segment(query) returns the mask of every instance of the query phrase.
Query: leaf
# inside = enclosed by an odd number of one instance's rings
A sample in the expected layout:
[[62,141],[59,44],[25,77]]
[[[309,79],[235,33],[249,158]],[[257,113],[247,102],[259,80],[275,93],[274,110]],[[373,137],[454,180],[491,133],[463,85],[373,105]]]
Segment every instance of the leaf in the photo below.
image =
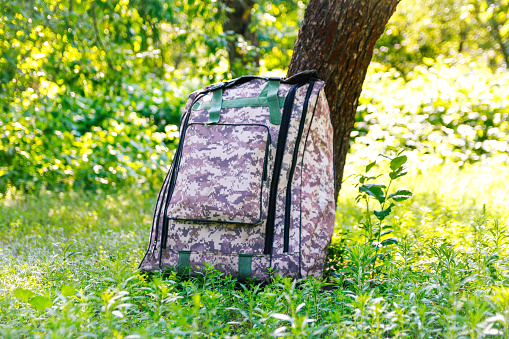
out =
[[380,220],[382,220],[386,217],[391,213],[391,210],[394,205],[392,202],[389,207],[381,211],[374,211],[375,216]]
[[412,197],[413,195],[413,194],[410,190],[406,189],[399,189],[388,196],[390,200],[392,198],[393,200],[398,202],[406,200]]
[[486,262],[486,265],[490,265],[497,262],[500,259],[498,254],[494,254],[493,256],[492,254]]
[[299,312],[300,309],[305,306],[305,303],[302,303],[298,305],[296,309],[296,312]]
[[404,164],[407,162],[407,156],[403,155],[401,156],[399,156],[391,160],[390,168],[394,171],[395,170],[399,168]]
[[29,290],[21,289],[22,288],[17,288],[14,292],[14,297],[15,297],[20,300],[25,302],[29,300],[33,295],[34,297],[34,293]]
[[374,161],[372,162],[366,166],[365,171],[366,173],[370,171],[370,170],[376,163],[376,161]]
[[461,280],[460,285],[461,286],[463,286],[467,284],[472,281],[476,281],[475,280],[478,276],[478,274],[474,274],[470,275]]
[[280,327],[274,331],[271,335],[272,336],[276,337],[289,336],[289,334],[283,332],[286,330],[286,326],[282,326],[284,327]]
[[62,288],[61,293],[62,295],[67,297],[72,296],[76,293],[76,289],[73,287],[69,285],[63,285]]
[[274,313],[270,315],[270,316],[276,319],[287,321],[293,322],[293,318],[285,314],[279,313]]
[[381,184],[367,184],[359,187],[359,192],[364,192],[369,195],[374,197],[381,203],[385,202],[385,198],[383,190],[386,186]]
[[393,229],[389,229],[389,230],[382,231],[381,233],[381,237],[382,237],[389,234],[393,232]]
[[501,321],[503,324],[505,321],[505,320],[504,316],[499,313],[496,313],[496,315],[488,318],[484,320],[488,323],[493,323],[499,321]]
[[112,311],[112,314],[120,318],[122,318],[125,316],[122,314],[123,313],[117,310],[113,310],[115,311]]
[[401,166],[403,167],[400,167],[394,171],[389,173],[389,177],[393,180],[394,180],[407,174],[407,170],[405,166]]
[[399,242],[399,240],[397,238],[393,237],[386,239],[381,242],[382,245],[385,246],[396,244],[400,243]]
[[75,255],[81,254],[81,252],[73,251],[67,253],[67,257],[69,258]]
[[40,312],[44,311],[47,308],[53,306],[53,303],[49,298],[41,296],[36,296],[31,299],[30,298],[29,304],[30,304]]
[[374,215],[380,220],[382,220],[390,214],[390,209],[380,211],[374,210]]

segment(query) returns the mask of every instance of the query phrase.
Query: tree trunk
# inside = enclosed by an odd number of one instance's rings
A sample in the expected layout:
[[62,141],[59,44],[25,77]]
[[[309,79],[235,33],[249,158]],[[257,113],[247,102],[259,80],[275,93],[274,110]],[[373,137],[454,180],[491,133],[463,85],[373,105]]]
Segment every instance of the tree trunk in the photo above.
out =
[[303,22],[294,49],[287,77],[311,68],[317,70],[320,77],[326,81],[325,93],[327,97],[330,108],[334,133],[334,150],[335,194],[338,195],[341,185],[346,156],[349,146],[349,138],[354,125],[356,109],[368,66],[372,57],[374,47],[377,40],[384,31],[384,27],[395,10],[399,0],[311,0],[306,10]]
[[500,49],[504,58],[504,60],[507,66],[509,66],[509,41],[508,43],[507,39],[504,39],[502,35],[501,30],[502,25],[499,24],[496,18],[496,14],[498,14],[495,10],[490,21],[491,29],[491,33],[500,46]]
[[256,48],[259,46],[257,32],[251,32],[250,25],[252,21],[251,10],[258,0],[221,0],[230,10],[226,13],[227,19],[223,24],[223,31],[230,34],[233,33],[235,34],[228,39],[228,53],[230,66],[230,70],[235,77],[247,74],[252,74],[257,73],[252,69],[246,69],[246,65],[253,65],[257,68],[259,64],[260,55],[257,49],[253,51],[248,55],[246,48],[239,48],[236,37],[240,35],[249,43]]

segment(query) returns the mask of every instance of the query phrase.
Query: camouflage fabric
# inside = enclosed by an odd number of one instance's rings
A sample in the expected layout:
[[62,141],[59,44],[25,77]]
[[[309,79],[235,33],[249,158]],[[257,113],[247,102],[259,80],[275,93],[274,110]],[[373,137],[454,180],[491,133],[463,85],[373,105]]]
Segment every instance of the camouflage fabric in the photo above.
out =
[[263,125],[231,125],[215,124],[211,125],[193,124],[187,128],[187,133],[183,148],[181,162],[178,171],[174,193],[170,200],[167,215],[170,219],[212,221],[248,224],[260,223],[262,215],[261,196],[263,186],[267,181],[264,177],[266,171],[265,160],[268,149],[269,132],[267,127]]
[[[269,107],[238,107],[221,109],[219,123],[208,124],[208,110],[190,110],[194,103],[212,101],[212,93],[206,88],[191,95],[184,110],[181,129],[185,135],[180,141],[178,156],[180,160],[172,165],[157,199],[147,252],[140,266],[141,270],[173,269],[184,262],[192,268],[192,273],[202,269],[206,263],[233,277],[239,277],[242,263],[238,256],[248,256],[250,277],[259,280],[269,280],[274,273],[297,278],[322,274],[327,251],[334,226],[335,210],[332,141],[332,128],[329,111],[323,88],[323,81],[312,79],[296,85],[282,81],[277,96],[286,97],[293,88],[295,94],[289,120],[282,158],[276,159],[281,125],[271,124]],[[257,97],[268,82],[265,78],[254,78],[223,89],[223,100]],[[270,194],[276,194],[272,253],[264,254]],[[276,160],[282,163],[276,192],[271,188]],[[285,240],[285,226],[289,235]],[[285,241],[289,249],[285,253]]]
[[[310,126],[308,140],[305,146],[300,177],[300,211],[301,215],[300,226],[300,240],[302,276],[316,276],[322,274],[327,254],[325,248],[329,246],[334,228],[336,206],[334,192],[333,149],[333,132],[328,105],[324,91],[320,91],[317,106],[314,111],[315,115]],[[317,167],[317,163],[323,164]]]

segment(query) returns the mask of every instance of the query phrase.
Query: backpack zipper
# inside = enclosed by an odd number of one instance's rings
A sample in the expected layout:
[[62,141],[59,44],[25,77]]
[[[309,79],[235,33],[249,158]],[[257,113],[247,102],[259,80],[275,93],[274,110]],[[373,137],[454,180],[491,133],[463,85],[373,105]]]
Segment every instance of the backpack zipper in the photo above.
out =
[[282,115],[282,121],[280,127],[278,138],[277,147],[274,163],[274,168],[269,197],[269,203],[267,219],[265,239],[264,254],[272,254],[274,235],[275,217],[278,186],[285,146],[287,138],[290,119],[297,88],[304,84],[297,84],[292,86],[286,98]]
[[309,85],[303,105],[303,109],[300,122],[298,133],[296,138],[295,147],[292,160],[292,165],[290,170],[289,175],[286,193],[285,210],[284,235],[284,239],[283,252],[286,253],[289,251],[289,241],[291,209],[291,190],[292,182],[297,160],[299,147],[305,123],[308,107],[309,100],[313,90],[315,82],[311,81]]
[[271,139],[270,132],[268,134],[267,140],[265,153],[264,160],[264,165],[262,177],[262,180],[265,181],[267,180],[268,168],[268,163],[270,148],[271,143]]
[[[171,174],[169,170],[166,176],[160,191],[159,191],[156,202],[156,206],[154,210],[154,214],[153,217],[155,228],[155,232],[154,239],[152,247],[152,255],[151,253],[152,257],[157,246],[158,238],[157,239],[160,217],[160,211],[159,209],[159,213],[156,214],[157,210],[157,205],[159,202],[161,197],[161,193],[163,193],[164,198],[164,194],[163,190],[168,181]],[[161,209],[163,204],[161,200],[160,204],[162,205],[160,207]]]
[[[183,145],[183,143],[188,124],[189,119],[191,114],[191,109],[195,102],[199,100],[205,93],[201,95],[198,95],[190,106],[190,109],[186,117],[182,126],[182,130],[178,146],[177,151],[173,160],[175,162],[173,168],[173,172],[171,177],[169,186],[168,191],[167,199],[164,205],[163,222],[161,241],[161,250],[166,247],[167,242],[168,224],[168,219],[166,215],[167,210],[169,202],[169,200],[172,196],[176,180],[176,172],[178,168],[180,161]],[[158,224],[155,226],[158,227]]]

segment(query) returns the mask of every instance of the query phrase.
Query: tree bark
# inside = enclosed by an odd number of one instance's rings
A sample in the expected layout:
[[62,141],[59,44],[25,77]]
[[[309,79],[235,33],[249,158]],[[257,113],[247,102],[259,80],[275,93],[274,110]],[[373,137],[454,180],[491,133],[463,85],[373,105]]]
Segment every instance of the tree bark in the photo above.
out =
[[[249,27],[252,21],[251,10],[257,1],[258,0],[221,0],[231,10],[226,13],[227,19],[223,24],[223,32],[232,32],[236,35],[240,35],[253,46],[258,47],[259,44],[257,32],[251,32],[250,27]],[[228,53],[230,66],[230,70],[235,77],[247,74],[254,74],[255,70],[246,70],[246,65],[254,64],[258,68],[260,56],[258,50],[255,51],[254,56],[249,57],[238,45],[236,39],[228,39]]]
[[509,43],[506,38],[505,40],[503,37],[501,31],[501,26],[498,22],[496,18],[496,14],[498,14],[495,10],[490,20],[491,28],[491,32],[493,36],[500,46],[500,49],[504,58],[504,60],[507,66],[509,66]]
[[350,135],[354,125],[356,109],[368,66],[372,57],[374,47],[377,40],[384,31],[386,24],[396,8],[399,0],[311,0],[306,10],[303,22],[294,49],[287,76],[293,75],[301,71],[312,69],[318,70],[319,77],[326,81],[325,92],[329,104],[334,132],[334,153],[335,193],[337,197],[341,186],[344,166],[349,144]]

